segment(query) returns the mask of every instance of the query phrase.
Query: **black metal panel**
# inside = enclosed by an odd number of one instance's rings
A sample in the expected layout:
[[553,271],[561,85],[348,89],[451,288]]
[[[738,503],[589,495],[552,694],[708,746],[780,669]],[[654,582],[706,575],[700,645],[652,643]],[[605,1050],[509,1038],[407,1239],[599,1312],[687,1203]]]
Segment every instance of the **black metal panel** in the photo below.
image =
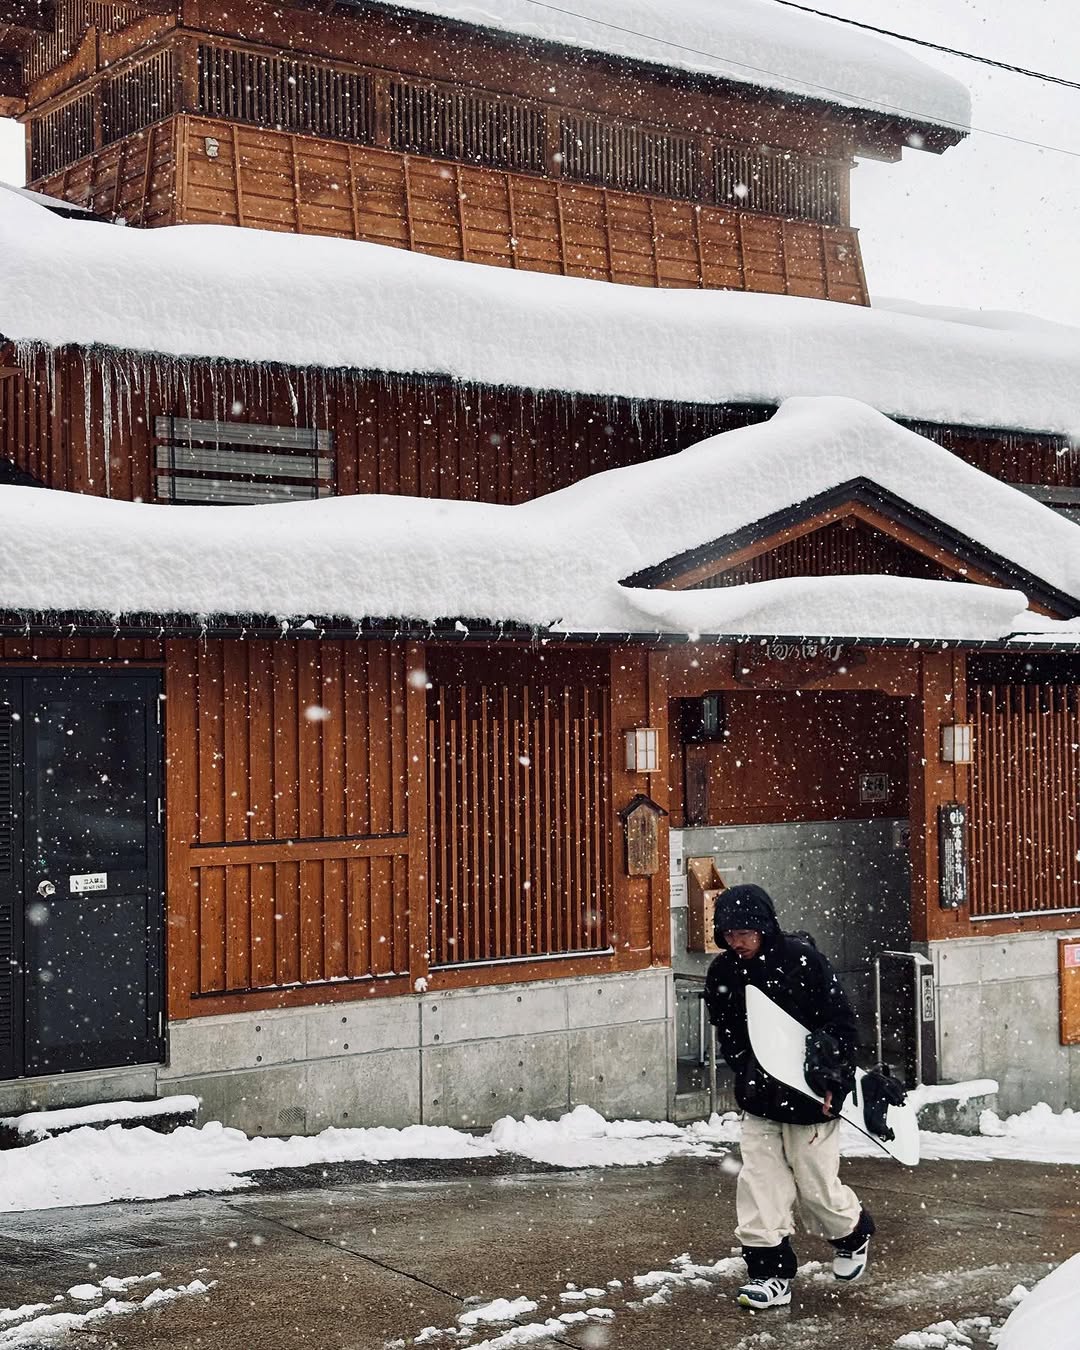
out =
[[21,831],[17,829],[17,803],[21,795],[20,756],[17,752],[20,728],[19,681],[0,679],[0,1077],[11,1077],[16,1071],[21,1055],[21,984],[19,926],[16,922],[16,909],[21,897]]

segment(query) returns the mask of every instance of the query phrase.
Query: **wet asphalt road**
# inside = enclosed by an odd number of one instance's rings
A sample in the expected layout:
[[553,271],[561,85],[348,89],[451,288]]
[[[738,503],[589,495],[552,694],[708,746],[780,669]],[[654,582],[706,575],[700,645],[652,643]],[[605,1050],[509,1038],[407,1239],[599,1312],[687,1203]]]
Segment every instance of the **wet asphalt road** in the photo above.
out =
[[[411,1339],[426,1326],[451,1327],[469,1299],[526,1296],[539,1301],[538,1320],[577,1306],[558,1301],[566,1284],[603,1287],[617,1278],[624,1286],[587,1301],[615,1310],[606,1332],[566,1328],[562,1345],[633,1350],[886,1350],[901,1335],[946,1318],[1006,1314],[995,1303],[1018,1283],[1030,1284],[1080,1247],[1080,1192],[1077,1169],[1030,1164],[926,1163],[910,1172],[884,1160],[845,1161],[844,1175],[874,1212],[880,1227],[870,1276],[858,1286],[837,1288],[830,1278],[801,1278],[791,1309],[751,1315],[731,1299],[738,1277],[714,1278],[705,1288],[681,1286],[666,1304],[643,1306],[632,1277],[662,1268],[684,1251],[704,1265],[731,1254],[733,1174],[712,1160],[682,1159],[651,1168],[551,1172],[502,1159],[467,1171],[462,1164],[334,1168],[328,1175],[270,1177],[270,1187],[224,1195],[0,1216],[0,1307],[43,1301],[81,1282],[161,1271],[165,1285],[214,1281],[210,1292],[127,1317],[110,1317],[77,1333],[67,1342],[89,1347],[196,1350],[382,1350],[389,1340]],[[798,1244],[800,1261],[828,1261],[830,1248],[805,1237]]]

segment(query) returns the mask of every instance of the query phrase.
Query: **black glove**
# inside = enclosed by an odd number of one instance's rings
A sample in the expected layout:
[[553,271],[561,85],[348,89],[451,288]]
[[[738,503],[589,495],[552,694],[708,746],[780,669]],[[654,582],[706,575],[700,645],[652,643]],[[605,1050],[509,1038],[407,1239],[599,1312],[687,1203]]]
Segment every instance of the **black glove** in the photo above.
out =
[[826,1031],[818,1029],[807,1037],[804,1071],[808,1086],[821,1097],[832,1092],[832,1113],[838,1116],[844,1098],[851,1091],[854,1075],[853,1068],[847,1060],[837,1039]]
[[877,1067],[864,1074],[860,1085],[863,1101],[863,1115],[867,1130],[872,1134],[887,1141],[894,1140],[894,1133],[887,1123],[887,1113],[889,1106],[902,1106],[906,1099],[906,1091],[901,1083],[887,1074],[882,1068]]

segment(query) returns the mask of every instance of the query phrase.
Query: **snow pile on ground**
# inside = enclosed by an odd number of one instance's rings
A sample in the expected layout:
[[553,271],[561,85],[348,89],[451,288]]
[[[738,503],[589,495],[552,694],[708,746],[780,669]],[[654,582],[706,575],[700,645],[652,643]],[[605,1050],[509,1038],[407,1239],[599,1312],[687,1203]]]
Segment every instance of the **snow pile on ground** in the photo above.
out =
[[[57,1309],[65,1300],[65,1295],[57,1294],[52,1302],[0,1310],[0,1350],[10,1347],[24,1347],[35,1350],[44,1343],[66,1338],[73,1333],[97,1331],[99,1324],[112,1317],[129,1315],[184,1298],[208,1294],[213,1285],[196,1278],[187,1284],[175,1287],[159,1286],[140,1300],[126,1300],[112,1297],[92,1308],[75,1312]],[[125,1293],[137,1285],[161,1280],[161,1273],[155,1272],[144,1276],[107,1277],[98,1285],[75,1286],[67,1291],[66,1298],[84,1304],[95,1301],[105,1294]]]
[[290,504],[175,508],[12,486],[0,488],[0,610],[123,613],[401,619],[428,622],[463,616],[549,628],[561,633],[652,633],[998,640],[1036,623],[1019,591],[953,582],[895,577],[803,577],[723,588],[675,592],[622,582],[855,480],[866,480],[1068,596],[1080,597],[1080,527],[861,404],[839,399],[794,399],[768,422],[714,437],[661,460],[603,473],[516,507],[365,494]]
[[140,1120],[156,1117],[165,1118],[180,1115],[192,1115],[198,1112],[200,1101],[196,1096],[176,1095],[150,1101],[127,1101],[111,1102],[74,1108],[29,1112],[16,1116],[0,1118],[0,1126],[27,1138],[40,1140],[63,1131],[107,1121]]
[[[580,1106],[554,1121],[505,1117],[482,1137],[445,1127],[415,1125],[403,1128],[328,1129],[313,1137],[252,1138],[216,1122],[163,1135],[143,1127],[80,1128],[20,1149],[0,1152],[0,1213],[101,1203],[121,1199],[154,1199],[206,1191],[226,1192],[254,1185],[250,1175],[263,1170],[348,1162],[374,1163],[407,1159],[462,1159],[511,1155],[567,1169],[652,1165],[680,1155],[715,1159],[740,1139],[739,1117],[732,1113],[684,1127],[661,1121],[607,1121],[590,1107]],[[923,1158],[976,1161],[1006,1158],[1080,1165],[1080,1113],[1067,1111],[1057,1115],[1042,1105],[1005,1121],[985,1112],[984,1134],[976,1138],[925,1132],[921,1134]],[[842,1151],[848,1156],[885,1157],[872,1141],[845,1125]],[[708,1270],[687,1270],[675,1263],[680,1278],[709,1278]],[[600,1291],[585,1290],[581,1303]]]
[[1076,1254],[1043,1279],[1014,1309],[996,1338],[997,1350],[1033,1350],[1036,1346],[1048,1350],[1063,1350],[1080,1345],[1080,1254]]
[[948,1350],[952,1347],[970,1347],[973,1343],[971,1337],[973,1333],[985,1333],[990,1326],[990,1318],[983,1316],[963,1319],[957,1322],[946,1320],[930,1325],[922,1330],[905,1334],[893,1342],[894,1350]]
[[959,82],[875,37],[790,10],[782,11],[760,0],[578,0],[570,7],[537,6],[526,0],[501,0],[496,4],[474,0],[398,0],[396,7],[547,42],[707,74],[856,108],[903,113],[904,118],[966,128],[971,111],[967,91]]
[[1009,427],[1080,436],[1080,329],[999,317],[996,324],[960,321],[954,312],[916,313],[783,296],[714,290],[663,290],[482,266],[347,240],[192,224],[144,231],[63,219],[24,197],[0,189],[0,334],[25,347],[76,344],[147,353],[159,358],[163,388],[171,387],[170,359],[198,358],[391,373],[427,374],[480,384],[675,401],[778,403],[791,396],[832,395],[856,398],[892,416],[984,427]]
[[508,1116],[496,1123],[488,1137],[499,1152],[516,1154],[536,1161],[563,1167],[637,1166],[659,1163],[680,1154],[713,1152],[711,1147],[693,1140],[678,1126],[665,1122],[607,1121],[591,1107],[579,1106],[556,1121],[539,1121],[527,1115],[521,1122]]

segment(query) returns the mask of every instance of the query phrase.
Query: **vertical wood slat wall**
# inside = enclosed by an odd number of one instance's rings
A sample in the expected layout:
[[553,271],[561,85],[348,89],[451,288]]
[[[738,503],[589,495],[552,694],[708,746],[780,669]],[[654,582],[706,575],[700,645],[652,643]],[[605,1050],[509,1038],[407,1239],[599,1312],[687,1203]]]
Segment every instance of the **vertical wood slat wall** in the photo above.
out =
[[[736,210],[484,167],[248,127],[202,118],[178,118],[186,150],[187,178],[179,187],[182,219],[192,223],[221,223],[360,239],[454,259],[647,286],[723,288],[781,293],[868,304],[856,231],[848,227],[740,213]],[[207,137],[219,143],[217,158],[206,158]]]
[[610,716],[607,691],[587,686],[439,685],[431,691],[428,725],[428,788],[431,966],[441,967],[496,960],[599,951],[607,948],[611,900],[611,796],[609,776]]
[[971,813],[971,915],[982,918],[1080,908],[1080,686],[1063,684],[975,686],[970,692],[974,727],[975,762],[973,766]]
[[167,690],[169,787],[168,842],[170,889],[170,1016],[191,1015],[200,997],[408,975],[408,854],[405,648],[384,643],[175,641],[168,644]]

